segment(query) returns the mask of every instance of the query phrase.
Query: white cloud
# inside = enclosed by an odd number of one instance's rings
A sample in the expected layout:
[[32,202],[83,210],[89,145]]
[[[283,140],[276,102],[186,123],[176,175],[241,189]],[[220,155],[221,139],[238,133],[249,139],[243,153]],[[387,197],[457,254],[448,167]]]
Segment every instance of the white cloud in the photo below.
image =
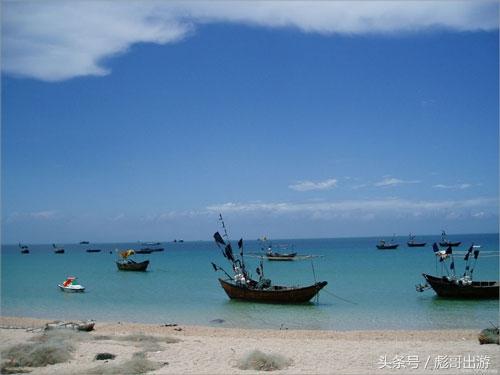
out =
[[240,23],[273,28],[293,27],[305,32],[321,33],[326,35],[335,33],[348,34],[415,32],[437,27],[460,31],[489,30],[498,28],[498,7],[495,1],[323,1],[316,2],[290,1],[233,2],[219,1],[62,1],[7,1],[2,3],[2,18],[3,70],[10,74],[50,81],[57,81],[85,75],[104,75],[110,73],[105,64],[105,59],[127,51],[132,45],[140,42],[163,44],[182,40],[197,24],[220,22]]
[[45,211],[23,212],[14,212],[8,216],[6,221],[10,223],[10,222],[21,221],[30,221],[34,220],[39,221],[44,221],[57,219],[61,217],[60,211],[55,210],[43,210]]
[[471,215],[470,210],[475,209],[483,209],[496,210],[498,206],[498,198],[480,198],[464,200],[429,201],[392,198],[390,199],[350,200],[331,202],[258,202],[242,203],[230,202],[208,206],[207,211],[215,213],[266,214],[282,215],[293,214],[302,214],[317,218],[324,217],[365,218],[373,218],[377,215],[385,215],[389,214],[392,216],[402,214],[416,217],[426,215],[450,215],[454,217],[458,215]]
[[306,191],[328,190],[333,188],[337,186],[337,179],[326,179],[328,180],[315,182],[311,181],[301,181],[295,184],[289,186],[290,189],[301,192]]
[[397,185],[406,184],[411,184],[420,183],[420,181],[418,180],[403,180],[395,178],[391,178],[387,177],[389,178],[385,178],[381,181],[374,183],[374,186],[379,187],[393,186]]
[[472,187],[472,185],[467,183],[461,183],[463,184],[459,184],[449,185],[441,184],[433,185],[433,188],[446,189],[466,189]]

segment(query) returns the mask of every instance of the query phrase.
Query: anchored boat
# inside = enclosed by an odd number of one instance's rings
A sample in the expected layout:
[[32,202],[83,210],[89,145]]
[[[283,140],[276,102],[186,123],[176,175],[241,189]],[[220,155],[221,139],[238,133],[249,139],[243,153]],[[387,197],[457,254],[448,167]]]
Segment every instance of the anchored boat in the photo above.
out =
[[441,236],[441,240],[438,244],[442,247],[456,247],[460,246],[461,242],[459,241],[454,242],[449,240],[448,240],[446,232],[443,229]]
[[[480,251],[478,246],[472,244],[464,256],[465,266],[464,274],[456,275],[452,247],[450,246],[445,250],[440,250],[435,242],[432,248],[441,266],[442,276],[438,277],[423,273],[426,284],[422,284],[416,285],[416,290],[419,292],[432,288],[438,296],[446,298],[475,299],[499,299],[500,285],[499,281],[473,281],[473,273]],[[447,263],[450,259],[449,267]]]
[[389,242],[389,243],[384,240],[380,240],[379,242],[380,243],[376,245],[377,249],[382,250],[393,250],[398,248],[399,244],[394,243],[393,241]]
[[255,281],[246,266],[243,254],[243,239],[238,240],[239,256],[234,254],[224,222],[220,214],[219,219],[222,225],[224,232],[223,237],[218,231],[214,235],[214,240],[225,258],[230,262],[233,272],[233,277],[221,267],[212,262],[212,265],[215,271],[221,271],[226,275],[226,279],[219,278],[219,282],[229,298],[255,302],[285,304],[293,304],[306,303],[312,299],[327,285],[327,281],[315,282],[314,284],[306,286],[287,286],[273,285],[270,279],[264,277],[263,261],[261,259],[259,267],[255,268],[259,279]]
[[119,255],[121,259],[116,261],[117,269],[124,271],[146,271],[149,264],[149,260],[141,262],[136,262],[128,257],[135,255],[135,251],[130,249],[131,250],[120,251]]
[[54,249],[54,253],[57,254],[64,254],[65,252],[64,248],[56,246],[56,244],[53,244],[52,246]]
[[410,247],[424,247],[426,246],[426,242],[419,242],[415,241],[415,236],[410,233],[408,243],[407,241],[407,246]]

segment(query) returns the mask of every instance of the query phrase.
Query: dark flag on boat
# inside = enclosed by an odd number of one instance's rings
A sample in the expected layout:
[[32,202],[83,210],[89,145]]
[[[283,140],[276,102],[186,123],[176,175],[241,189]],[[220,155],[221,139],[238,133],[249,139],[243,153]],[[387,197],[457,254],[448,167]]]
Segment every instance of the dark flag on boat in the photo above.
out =
[[211,263],[214,269],[215,272],[216,270],[217,272],[218,268],[212,261]]
[[452,248],[453,247],[449,246],[446,251],[446,254],[452,254]]
[[454,270],[455,267],[454,262],[451,262],[450,267],[451,270]]
[[436,242],[435,244],[434,242],[433,246],[433,250],[435,253],[439,252],[439,248]]
[[256,272],[260,277],[261,273],[259,267],[256,268]]
[[474,258],[477,259],[479,254],[479,250],[474,250]]
[[225,252],[226,256],[230,261],[234,262],[235,260],[233,255],[233,251],[230,242],[225,248]]
[[240,256],[243,256],[243,240],[241,237],[240,240],[238,242],[238,247],[240,250]]
[[473,245],[471,245],[464,257],[464,260],[467,261],[473,250]]
[[215,242],[222,245],[226,245],[226,244],[219,232],[215,232],[213,236],[215,241],[217,241]]

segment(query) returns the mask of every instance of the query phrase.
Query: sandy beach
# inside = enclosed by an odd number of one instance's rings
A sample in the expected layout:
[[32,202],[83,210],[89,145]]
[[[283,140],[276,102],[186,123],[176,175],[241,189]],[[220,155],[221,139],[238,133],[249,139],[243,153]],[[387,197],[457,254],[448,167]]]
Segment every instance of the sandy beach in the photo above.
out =
[[[152,374],[243,374],[260,372],[251,367],[254,349],[270,355],[280,368],[273,373],[302,374],[416,374],[498,373],[500,356],[497,345],[480,345],[477,338],[478,330],[393,331],[342,331],[256,330],[191,326],[181,326],[167,327],[158,325],[116,322],[96,322],[95,329],[89,333],[58,329],[54,330],[56,342],[71,346],[68,361],[41,367],[25,368],[36,374],[49,374],[134,373],[146,371]],[[7,360],[9,349],[18,345],[42,342],[41,337],[47,334],[40,329],[51,320],[11,317],[0,317],[2,363]],[[96,354],[104,352],[116,355],[113,360],[95,360]],[[4,365],[4,371],[13,369]]]

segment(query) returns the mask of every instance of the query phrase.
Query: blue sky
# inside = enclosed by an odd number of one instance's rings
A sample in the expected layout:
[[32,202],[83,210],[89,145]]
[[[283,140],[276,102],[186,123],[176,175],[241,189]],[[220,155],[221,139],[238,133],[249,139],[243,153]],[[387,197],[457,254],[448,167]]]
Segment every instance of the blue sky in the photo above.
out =
[[2,24],[2,242],[134,241],[139,240],[208,239],[217,227],[217,213],[222,212],[234,232],[251,239],[265,234],[274,238],[323,237],[427,233],[498,232],[498,5],[494,2],[426,2],[402,8],[397,2],[379,3],[361,8],[354,2],[314,3],[310,15],[300,11],[300,2],[251,4],[197,3],[135,3],[119,7],[117,3],[77,3],[80,12],[102,16],[74,25],[72,8],[37,2],[4,4]]

